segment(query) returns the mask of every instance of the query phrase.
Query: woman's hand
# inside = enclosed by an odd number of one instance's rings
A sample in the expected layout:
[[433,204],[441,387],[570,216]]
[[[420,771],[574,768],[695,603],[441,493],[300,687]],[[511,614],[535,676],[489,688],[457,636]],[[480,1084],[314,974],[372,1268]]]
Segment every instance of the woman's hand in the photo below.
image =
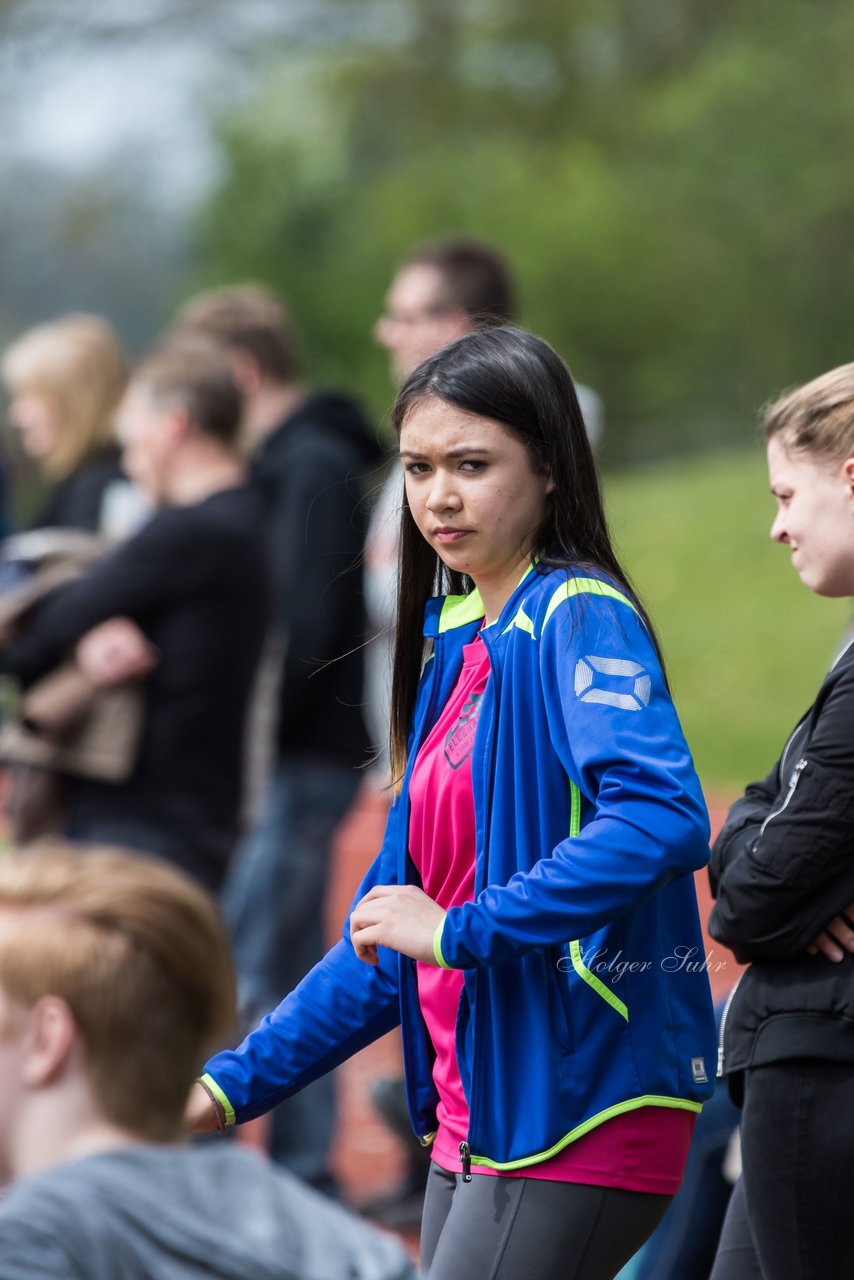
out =
[[433,936],[446,915],[442,908],[420,889],[414,886],[376,886],[361,899],[351,915],[351,939],[358,958],[373,965],[378,963],[377,946],[382,945],[428,964],[436,964],[433,948]]
[[854,928],[851,923],[854,918],[854,902],[839,915],[829,922],[806,949],[809,955],[823,954],[832,961],[838,963],[844,958],[845,951],[854,952]]
[[204,1086],[197,1081],[192,1086],[184,1116],[184,1122],[185,1130],[189,1133],[202,1133],[214,1131],[221,1131],[223,1127],[221,1115],[213,1099]]

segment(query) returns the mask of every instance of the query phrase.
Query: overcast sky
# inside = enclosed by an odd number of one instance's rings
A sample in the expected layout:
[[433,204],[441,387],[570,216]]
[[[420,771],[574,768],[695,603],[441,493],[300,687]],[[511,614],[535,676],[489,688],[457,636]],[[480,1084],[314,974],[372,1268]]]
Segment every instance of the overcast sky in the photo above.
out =
[[[97,170],[118,155],[133,154],[159,183],[164,201],[181,204],[196,198],[211,177],[216,160],[210,140],[210,121],[217,110],[251,90],[267,51],[317,43],[328,35],[330,14],[341,20],[340,0],[132,0],[0,0],[0,161],[19,158],[79,172]],[[351,17],[365,8],[349,6]]]
[[94,311],[111,317],[133,352],[144,348],[170,315],[192,271],[194,244],[192,215],[218,175],[214,123],[247,98],[265,78],[269,64],[307,54],[313,61],[327,48],[386,42],[404,30],[416,0],[0,0],[0,346],[23,327],[68,310]]

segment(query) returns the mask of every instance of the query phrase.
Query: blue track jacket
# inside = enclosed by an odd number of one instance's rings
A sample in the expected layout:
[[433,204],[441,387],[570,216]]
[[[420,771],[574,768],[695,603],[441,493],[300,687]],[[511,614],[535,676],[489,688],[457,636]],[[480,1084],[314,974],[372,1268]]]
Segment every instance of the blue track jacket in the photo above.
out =
[[[482,632],[492,662],[471,757],[477,837],[475,899],[449,910],[434,942],[437,962],[465,972],[456,1030],[457,1055],[470,1114],[467,1160],[499,1168],[519,1168],[546,1159],[593,1127],[622,1112],[653,1104],[698,1111],[711,1094],[715,1028],[692,873],[708,861],[708,820],[696,774],[647,629],[630,600],[601,577],[582,570],[529,570],[494,624]],[[400,1022],[411,1123],[422,1141],[429,1142],[436,1126],[431,1044],[418,1005],[415,962],[381,946],[376,968],[356,959],[347,920],[341,941],[235,1051],[220,1053],[209,1062],[203,1080],[222,1104],[228,1122],[241,1122],[265,1112]],[[427,605],[425,631],[433,646],[421,679],[410,742],[409,766],[458,680],[464,645],[472,641],[484,617],[477,592],[463,597],[434,598]],[[382,848],[355,896],[354,904],[375,884],[419,883],[408,846],[408,773],[392,807]]]

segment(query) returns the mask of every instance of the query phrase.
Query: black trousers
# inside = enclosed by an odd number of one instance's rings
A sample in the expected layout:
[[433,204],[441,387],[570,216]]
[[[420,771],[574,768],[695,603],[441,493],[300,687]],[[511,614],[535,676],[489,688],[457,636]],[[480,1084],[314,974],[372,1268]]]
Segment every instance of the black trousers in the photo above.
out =
[[847,1280],[854,1275],[854,1250],[850,1233],[854,1164],[854,1066],[815,1059],[796,1059],[747,1071],[741,1131],[743,1171],[729,1204],[711,1280]]

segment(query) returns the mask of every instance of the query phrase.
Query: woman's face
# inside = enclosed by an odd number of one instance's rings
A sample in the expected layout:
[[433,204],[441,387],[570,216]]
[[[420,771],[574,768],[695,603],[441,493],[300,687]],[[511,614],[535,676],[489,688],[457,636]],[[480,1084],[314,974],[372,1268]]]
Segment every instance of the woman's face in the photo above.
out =
[[35,391],[20,391],[12,397],[8,410],[9,423],[19,432],[22,446],[27,455],[38,461],[43,461],[51,454],[58,440],[60,425],[48,401]]
[[517,584],[530,553],[533,538],[544,517],[552,481],[533,470],[527,448],[495,421],[469,414],[435,397],[416,403],[406,417],[399,437],[408,504],[420,532],[450,569],[470,575],[481,593],[491,622]]
[[790,547],[793,566],[804,584],[817,594],[830,597],[854,596],[854,457],[837,464],[802,452],[790,452],[777,437],[771,437],[767,449],[771,492],[777,501],[778,511],[770,532],[773,539]]

